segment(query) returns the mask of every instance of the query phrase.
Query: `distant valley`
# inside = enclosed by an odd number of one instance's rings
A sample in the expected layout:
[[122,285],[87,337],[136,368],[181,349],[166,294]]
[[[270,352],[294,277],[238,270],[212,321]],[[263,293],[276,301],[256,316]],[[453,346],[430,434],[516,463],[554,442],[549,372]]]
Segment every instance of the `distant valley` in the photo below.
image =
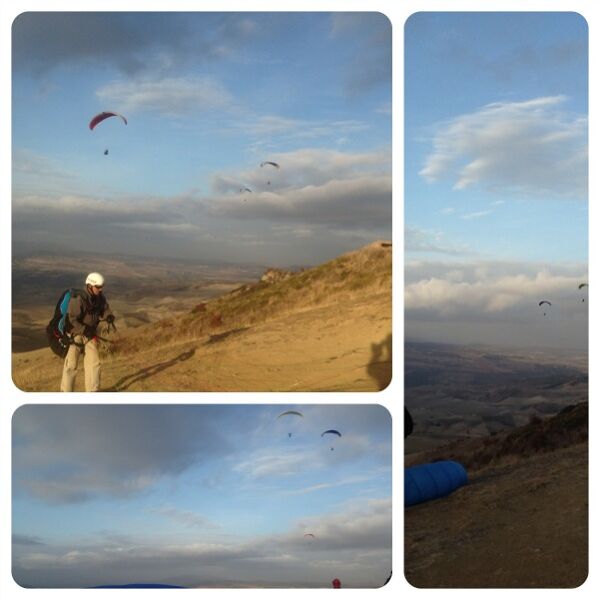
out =
[[462,438],[486,436],[502,430],[526,424],[533,415],[545,416],[554,414],[567,405],[588,401],[588,370],[586,353],[538,349],[515,349],[408,342],[405,345],[405,402],[413,417],[415,424],[414,434],[406,441],[406,454],[422,451]]

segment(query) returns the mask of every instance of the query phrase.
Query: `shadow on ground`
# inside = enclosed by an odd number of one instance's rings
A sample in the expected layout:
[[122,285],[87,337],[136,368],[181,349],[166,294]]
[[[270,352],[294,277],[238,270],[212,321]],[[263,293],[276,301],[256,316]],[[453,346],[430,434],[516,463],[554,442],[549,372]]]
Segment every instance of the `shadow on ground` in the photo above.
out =
[[193,348],[185,352],[184,352],[172,359],[140,370],[133,374],[122,378],[111,387],[103,391],[108,392],[116,392],[126,390],[134,384],[149,378],[177,364],[188,360],[194,356],[196,349]]
[[371,357],[367,367],[367,373],[376,383],[379,391],[383,390],[390,384],[392,376],[392,334],[390,333],[379,343],[371,343]]
[[233,329],[220,334],[215,334],[210,336],[206,344],[212,344],[220,342],[226,339],[231,336],[245,331],[251,328],[249,327],[240,327],[242,328]]

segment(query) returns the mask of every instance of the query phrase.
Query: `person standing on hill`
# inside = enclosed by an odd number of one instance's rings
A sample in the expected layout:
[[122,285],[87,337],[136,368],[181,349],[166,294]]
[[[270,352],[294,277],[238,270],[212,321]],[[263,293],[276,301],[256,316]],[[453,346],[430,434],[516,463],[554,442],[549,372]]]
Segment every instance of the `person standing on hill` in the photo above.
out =
[[80,354],[84,353],[85,392],[95,392],[99,390],[101,365],[98,348],[97,328],[101,320],[105,320],[109,325],[114,325],[115,318],[103,293],[104,285],[104,278],[100,273],[94,272],[88,275],[86,279],[86,288],[71,297],[68,306],[67,332],[73,337],[65,358],[60,389],[64,392],[73,392]]

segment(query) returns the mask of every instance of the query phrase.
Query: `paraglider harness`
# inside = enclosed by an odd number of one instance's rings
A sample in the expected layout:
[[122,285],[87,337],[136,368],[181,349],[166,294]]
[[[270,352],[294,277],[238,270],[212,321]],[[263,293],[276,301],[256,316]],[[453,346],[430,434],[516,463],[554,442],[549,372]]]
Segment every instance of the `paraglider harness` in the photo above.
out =
[[[56,355],[63,359],[66,357],[71,344],[75,345],[83,350],[87,342],[83,343],[75,342],[73,334],[69,333],[71,326],[68,316],[68,310],[69,302],[72,298],[80,296],[86,297],[85,293],[81,290],[70,288],[62,293],[56,305],[53,317],[46,327],[46,331],[49,347]],[[113,319],[105,319],[108,324],[109,328],[116,332],[116,327]],[[97,307],[91,307],[91,312],[102,310],[103,306],[101,305]],[[94,338],[107,342],[111,341],[95,334]]]

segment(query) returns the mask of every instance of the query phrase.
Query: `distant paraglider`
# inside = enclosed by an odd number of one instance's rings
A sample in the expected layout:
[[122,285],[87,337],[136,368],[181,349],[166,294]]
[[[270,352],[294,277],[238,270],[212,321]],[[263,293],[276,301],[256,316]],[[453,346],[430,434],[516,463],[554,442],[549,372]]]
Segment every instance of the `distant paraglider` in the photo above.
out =
[[[266,166],[268,165],[273,167],[277,169],[278,170],[280,169],[280,165],[278,163],[271,161],[263,161],[260,165],[261,168]],[[271,180],[267,181],[267,185],[270,185],[270,181]]]
[[[105,111],[98,114],[94,116],[91,120],[89,124],[89,129],[93,131],[96,126],[100,123],[109,118],[114,117],[119,117],[127,126],[127,121],[124,116],[114,112]],[[109,153],[109,148],[106,148],[103,153],[106,157]]]
[[[543,313],[545,317],[547,314],[548,309],[552,306],[551,302],[547,300],[541,300],[538,304],[539,308],[540,307],[544,306],[544,311]],[[546,304],[547,306],[549,308],[546,308]]]
[[304,536],[304,538],[309,540],[313,540],[317,537],[314,534],[310,533],[305,533]]
[[[342,437],[342,435],[339,431],[332,429],[324,431],[321,435],[321,437],[325,437],[326,435],[333,436]],[[333,451],[334,450],[334,446],[332,444],[329,450]]]
[[[581,290],[584,288],[588,288],[589,287],[587,283],[581,283],[580,285],[579,283],[578,289]],[[585,302],[585,298],[582,298],[581,302]]]
[[[292,419],[303,418],[303,414],[301,412],[293,410],[289,410],[281,413],[277,418],[279,419],[285,417],[287,418],[285,419]],[[292,432],[288,430],[288,437],[291,438],[292,436]]]
[[93,131],[98,124],[111,117],[119,117],[123,121],[126,126],[128,122],[124,116],[114,112],[101,112],[92,118],[89,124],[89,129]]

